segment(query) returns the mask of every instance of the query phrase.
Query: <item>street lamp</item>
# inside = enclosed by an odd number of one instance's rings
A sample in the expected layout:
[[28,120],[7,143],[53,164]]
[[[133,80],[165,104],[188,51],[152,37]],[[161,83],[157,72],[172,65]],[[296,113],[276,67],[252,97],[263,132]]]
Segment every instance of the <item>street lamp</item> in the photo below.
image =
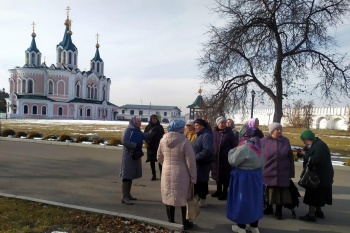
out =
[[253,90],[251,91],[252,99],[251,114],[251,118],[253,118],[253,115],[254,103],[255,91]]

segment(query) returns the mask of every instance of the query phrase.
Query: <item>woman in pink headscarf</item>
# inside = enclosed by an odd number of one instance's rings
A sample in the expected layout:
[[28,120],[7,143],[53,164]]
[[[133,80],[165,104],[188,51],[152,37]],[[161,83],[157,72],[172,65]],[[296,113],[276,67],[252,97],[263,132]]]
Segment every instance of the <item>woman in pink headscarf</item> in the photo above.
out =
[[261,140],[264,136],[264,135],[260,129],[259,128],[259,119],[257,118],[252,118],[248,121],[248,125],[253,131],[254,129],[254,136],[259,137]]

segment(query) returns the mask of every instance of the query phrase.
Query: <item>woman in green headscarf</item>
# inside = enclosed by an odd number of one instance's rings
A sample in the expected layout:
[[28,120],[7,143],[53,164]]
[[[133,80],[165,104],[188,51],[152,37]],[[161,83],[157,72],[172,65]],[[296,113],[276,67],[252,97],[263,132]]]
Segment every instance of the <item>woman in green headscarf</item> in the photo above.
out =
[[320,183],[318,188],[312,190],[307,188],[305,191],[304,201],[303,202],[309,206],[309,212],[305,216],[301,216],[300,219],[304,221],[316,222],[316,217],[322,219],[325,217],[321,207],[325,206],[325,204],[332,205],[332,186],[333,182],[334,172],[332,165],[330,151],[327,145],[320,139],[310,130],[305,130],[300,137],[305,145],[304,149],[299,151],[300,153],[304,155],[304,161],[303,165],[304,169],[310,158],[310,163],[315,164],[317,172],[320,178]]

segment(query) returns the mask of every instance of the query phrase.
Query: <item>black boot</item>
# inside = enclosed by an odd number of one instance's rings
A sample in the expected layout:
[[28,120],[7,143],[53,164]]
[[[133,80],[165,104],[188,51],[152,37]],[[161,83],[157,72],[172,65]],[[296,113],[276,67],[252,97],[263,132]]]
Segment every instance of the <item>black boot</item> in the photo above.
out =
[[269,215],[273,213],[273,209],[271,204],[270,206],[269,203],[266,208],[264,210],[264,215]]
[[156,180],[156,175],[155,166],[155,162],[153,161],[151,161],[150,164],[152,172],[152,176],[151,180],[153,181]]
[[184,226],[184,230],[188,230],[188,229],[193,227],[193,223],[186,219],[186,206],[181,206],[182,216],[182,221]]
[[213,197],[220,197],[218,196],[222,195],[222,184],[218,182],[217,183],[217,191],[214,193],[210,195]]
[[224,185],[224,186],[222,194],[218,197],[218,200],[227,200],[227,196],[228,186]]
[[279,220],[283,219],[282,218],[282,205],[276,205],[276,210],[275,217]]
[[166,209],[168,218],[168,221],[172,223],[175,223],[174,219],[175,211],[175,207],[173,206],[166,205]]

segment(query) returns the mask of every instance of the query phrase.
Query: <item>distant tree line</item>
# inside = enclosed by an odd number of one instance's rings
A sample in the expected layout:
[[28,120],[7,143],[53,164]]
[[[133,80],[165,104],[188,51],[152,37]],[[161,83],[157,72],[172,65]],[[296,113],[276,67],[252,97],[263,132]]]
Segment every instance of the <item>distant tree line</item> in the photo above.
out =
[[5,98],[8,98],[9,97],[8,93],[4,92],[5,91],[0,91],[0,112],[6,112],[6,103]]

